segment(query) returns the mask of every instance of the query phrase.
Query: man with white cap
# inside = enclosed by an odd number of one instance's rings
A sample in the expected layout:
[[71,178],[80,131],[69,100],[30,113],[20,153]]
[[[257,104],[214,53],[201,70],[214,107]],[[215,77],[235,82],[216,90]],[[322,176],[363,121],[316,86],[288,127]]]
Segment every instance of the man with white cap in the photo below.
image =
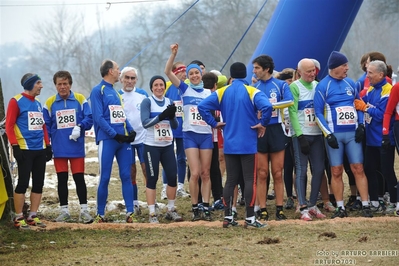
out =
[[326,148],[331,168],[332,178],[331,184],[337,204],[337,208],[331,218],[342,218],[347,217],[347,213],[345,209],[343,197],[344,185],[342,180],[344,152],[346,153],[361,197],[363,207],[362,214],[365,217],[372,217],[371,211],[368,202],[368,184],[363,167],[363,163],[362,140],[364,136],[364,116],[362,112],[356,112],[354,105],[354,100],[359,97],[355,88],[355,84],[351,79],[347,78],[348,64],[348,60],[345,55],[337,51],[333,51],[328,60],[329,75],[322,79],[316,88],[314,99],[314,108],[317,122],[326,139]]

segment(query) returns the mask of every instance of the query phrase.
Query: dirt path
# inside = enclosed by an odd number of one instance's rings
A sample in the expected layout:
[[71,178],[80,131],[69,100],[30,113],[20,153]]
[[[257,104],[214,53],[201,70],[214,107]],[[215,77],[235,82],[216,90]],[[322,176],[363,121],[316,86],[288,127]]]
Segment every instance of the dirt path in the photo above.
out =
[[[197,226],[218,227],[222,227],[222,221],[215,221],[211,222],[205,221],[195,221],[197,222],[186,221],[166,224],[166,223],[155,224],[143,223],[125,224],[127,223],[112,223],[90,224],[68,223],[59,223],[48,221],[43,220],[47,226],[46,228],[39,228],[31,227],[32,229],[37,230],[52,230],[62,228],[69,228],[73,230],[80,229],[86,229],[107,230],[111,229],[118,230],[146,228],[168,228],[191,227]],[[297,219],[291,219],[284,221],[267,221],[268,226],[276,226],[290,224],[313,224],[315,225],[323,223],[361,223],[366,221],[370,221],[384,223],[388,222],[391,223],[398,223],[399,227],[399,217],[384,217],[365,218],[361,217],[350,217],[342,219],[327,219],[315,221],[308,222]],[[239,221],[240,225],[243,225],[243,220]]]

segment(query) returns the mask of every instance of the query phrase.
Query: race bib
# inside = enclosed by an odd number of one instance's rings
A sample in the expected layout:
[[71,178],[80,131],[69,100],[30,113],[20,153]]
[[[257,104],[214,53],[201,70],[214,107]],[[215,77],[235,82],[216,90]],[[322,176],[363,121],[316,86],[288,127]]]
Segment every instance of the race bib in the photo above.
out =
[[65,110],[60,110],[56,112],[57,128],[57,129],[72,128],[75,126],[76,126],[76,113],[75,109],[69,109]]
[[207,124],[206,122],[202,120],[202,117],[198,111],[198,110],[197,106],[190,107],[189,114],[189,121],[190,125],[205,126],[207,126]]
[[173,136],[171,132],[170,124],[168,123],[156,123],[158,124],[154,125],[154,140],[155,142],[166,141],[173,141]]
[[174,103],[176,107],[176,117],[183,117],[183,105],[182,101],[174,101]]
[[369,124],[371,123],[372,119],[373,118],[369,115],[371,114],[365,113],[364,114],[364,118],[366,123]]
[[28,130],[43,130],[44,121],[42,112],[38,112],[30,111],[28,113]]
[[122,107],[123,106],[117,105],[109,105],[110,117],[110,123],[113,124],[120,123],[124,123],[126,119],[126,116],[124,111]]
[[337,125],[351,125],[356,124],[357,117],[353,106],[344,106],[340,107],[336,107],[337,119]]
[[[278,116],[277,109],[273,108],[272,111],[271,117],[276,117]],[[273,103],[277,103],[277,98],[269,98],[270,103],[273,105]]]
[[307,127],[316,127],[318,126],[316,122],[314,108],[305,108],[304,111],[305,117],[305,121],[304,125]]

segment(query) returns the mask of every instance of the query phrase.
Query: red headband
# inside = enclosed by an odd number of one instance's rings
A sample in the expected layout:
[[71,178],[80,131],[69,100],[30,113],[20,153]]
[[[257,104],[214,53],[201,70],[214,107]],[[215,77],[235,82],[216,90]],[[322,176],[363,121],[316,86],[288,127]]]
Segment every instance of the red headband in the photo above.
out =
[[186,66],[181,66],[177,68],[172,71],[174,74],[178,74],[179,73],[187,71],[186,70]]

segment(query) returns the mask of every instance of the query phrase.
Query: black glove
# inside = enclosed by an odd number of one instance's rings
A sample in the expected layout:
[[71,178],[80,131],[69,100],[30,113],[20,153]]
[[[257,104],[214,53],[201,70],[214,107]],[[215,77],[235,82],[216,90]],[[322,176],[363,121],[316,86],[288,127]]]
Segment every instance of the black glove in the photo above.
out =
[[23,161],[25,158],[23,153],[22,150],[21,150],[19,145],[13,145],[12,147],[13,151],[13,155],[17,162]]
[[165,120],[168,116],[169,117],[168,109],[166,108],[162,113],[158,115],[159,119],[159,121]]
[[168,104],[167,108],[169,116],[168,115],[169,119],[174,119],[176,115],[176,112],[177,108],[174,103],[169,105]]
[[53,153],[51,145],[48,145],[45,150],[46,154],[46,160],[47,162],[51,160],[53,156]]
[[300,145],[301,151],[304,155],[305,155],[309,154],[310,150],[310,146],[308,141],[307,140],[304,135],[301,135],[297,137],[298,140]]
[[390,139],[389,135],[383,135],[382,138],[382,148],[387,149],[391,146]]
[[126,138],[126,142],[130,143],[134,141],[136,136],[136,133],[133,129],[133,132],[132,130]]
[[329,134],[331,135],[327,135],[326,140],[327,138],[327,142],[330,147],[334,149],[338,149],[339,147],[338,142],[336,138],[333,134]]
[[355,132],[355,141],[358,143],[362,142],[364,137],[365,131],[365,126],[363,124],[359,124],[359,125]]
[[126,142],[127,138],[127,136],[120,134],[116,134],[114,138],[118,143],[121,143]]

